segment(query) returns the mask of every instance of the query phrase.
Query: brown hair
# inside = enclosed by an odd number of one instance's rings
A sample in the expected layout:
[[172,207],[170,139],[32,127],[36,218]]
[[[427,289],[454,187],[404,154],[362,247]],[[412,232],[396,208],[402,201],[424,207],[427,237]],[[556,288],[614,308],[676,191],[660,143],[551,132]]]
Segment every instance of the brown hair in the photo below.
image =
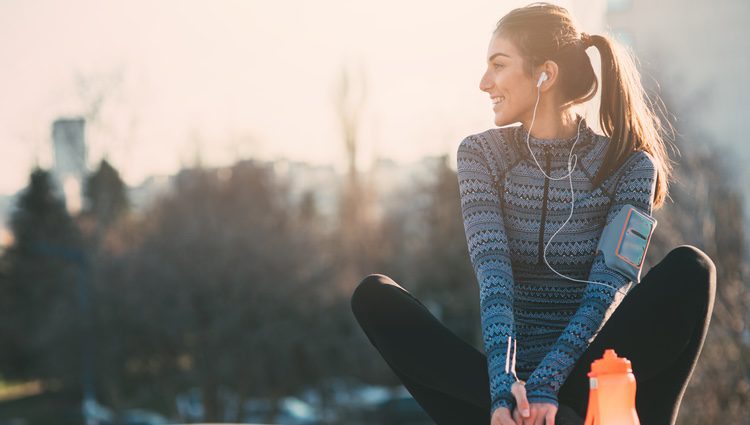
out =
[[[600,122],[602,130],[611,140],[602,165],[594,177],[593,183],[596,187],[624,162],[631,153],[641,150],[651,154],[657,171],[657,178],[653,209],[661,208],[668,194],[668,185],[672,171],[672,164],[665,148],[666,138],[662,135],[664,128],[640,82],[640,75],[629,52],[619,43],[605,35],[581,36],[572,17],[565,8],[544,2],[537,2],[513,10],[499,20],[492,35],[506,37],[516,46],[523,58],[525,71],[533,78],[534,67],[542,65],[547,59],[557,63],[559,71],[558,80],[565,107],[586,102],[595,96],[599,85],[589,57],[585,50],[592,45],[599,50],[602,66],[602,92],[600,110]],[[667,126],[673,131],[671,124],[667,121]]]

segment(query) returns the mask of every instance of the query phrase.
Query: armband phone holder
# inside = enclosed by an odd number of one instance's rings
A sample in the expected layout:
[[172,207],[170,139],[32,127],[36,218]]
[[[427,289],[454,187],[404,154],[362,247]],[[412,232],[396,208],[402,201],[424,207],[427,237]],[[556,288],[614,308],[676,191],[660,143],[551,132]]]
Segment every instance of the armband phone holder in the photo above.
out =
[[655,219],[627,203],[610,223],[606,225],[600,238],[597,250],[603,252],[605,263],[608,267],[622,273],[632,281],[639,283],[643,263],[652,235],[657,223]]

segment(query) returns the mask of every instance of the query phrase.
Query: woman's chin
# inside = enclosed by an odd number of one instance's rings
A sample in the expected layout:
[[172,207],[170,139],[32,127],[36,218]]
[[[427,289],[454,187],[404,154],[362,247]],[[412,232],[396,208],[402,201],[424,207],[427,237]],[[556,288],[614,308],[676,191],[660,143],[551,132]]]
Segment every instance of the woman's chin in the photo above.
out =
[[511,124],[516,121],[511,121],[508,117],[503,115],[503,114],[496,113],[494,119],[495,125],[499,127],[505,126]]

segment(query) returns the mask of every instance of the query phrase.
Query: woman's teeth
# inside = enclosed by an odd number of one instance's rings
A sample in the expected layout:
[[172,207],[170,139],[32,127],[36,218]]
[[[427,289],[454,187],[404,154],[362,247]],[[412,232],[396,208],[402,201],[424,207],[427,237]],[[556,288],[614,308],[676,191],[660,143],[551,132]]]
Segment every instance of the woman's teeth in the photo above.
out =
[[493,105],[496,105],[502,102],[506,98],[502,97],[495,97],[497,98],[492,98],[492,101]]

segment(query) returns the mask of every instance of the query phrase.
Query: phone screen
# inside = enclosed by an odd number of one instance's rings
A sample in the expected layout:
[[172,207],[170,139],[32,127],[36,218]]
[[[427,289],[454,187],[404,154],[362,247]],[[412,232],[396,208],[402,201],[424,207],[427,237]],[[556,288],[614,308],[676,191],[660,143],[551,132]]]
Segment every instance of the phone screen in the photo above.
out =
[[623,230],[624,233],[621,238],[616,254],[635,267],[640,267],[649,243],[651,234],[654,226],[654,223],[636,209],[632,209],[630,213],[626,224]]

